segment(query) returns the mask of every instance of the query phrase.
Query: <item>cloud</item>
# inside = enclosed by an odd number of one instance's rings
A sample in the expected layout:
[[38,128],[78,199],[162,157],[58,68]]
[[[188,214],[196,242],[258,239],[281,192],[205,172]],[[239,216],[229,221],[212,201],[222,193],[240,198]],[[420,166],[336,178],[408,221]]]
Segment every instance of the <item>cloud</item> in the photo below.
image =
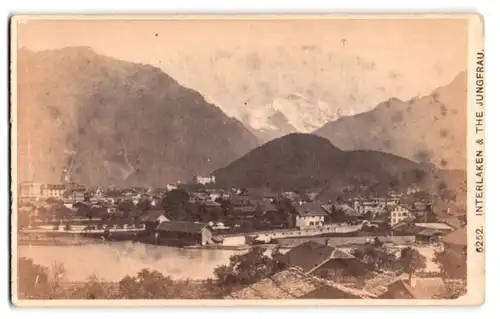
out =
[[259,84],[259,88],[263,103],[264,102],[269,102],[273,100],[274,94],[273,89],[270,83],[266,82],[260,82]]
[[398,80],[397,79],[401,78],[401,74],[399,72],[393,71],[392,71],[388,72],[389,79],[390,78],[394,80]]
[[224,50],[219,50],[217,51],[216,51],[212,58],[213,58],[214,61],[224,60],[225,59],[229,59],[233,56],[231,52]]
[[249,53],[244,57],[243,62],[246,67],[251,70],[260,70],[262,66],[263,62],[261,57],[256,53],[254,52],[250,52],[252,53]]
[[368,61],[364,59],[359,56],[356,56],[356,61],[357,65],[363,69],[371,70],[375,69],[376,64],[372,61]]
[[318,47],[314,45],[304,45],[300,48],[304,51],[315,52],[320,50],[319,47]]

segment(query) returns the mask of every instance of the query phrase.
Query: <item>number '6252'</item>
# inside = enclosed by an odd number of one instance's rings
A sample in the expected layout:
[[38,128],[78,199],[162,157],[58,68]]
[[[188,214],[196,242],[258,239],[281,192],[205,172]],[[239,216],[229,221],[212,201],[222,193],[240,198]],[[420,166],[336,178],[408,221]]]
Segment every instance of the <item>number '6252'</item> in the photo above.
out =
[[475,230],[475,244],[476,252],[481,253],[485,252],[484,251],[484,238],[483,229],[481,228],[479,228]]

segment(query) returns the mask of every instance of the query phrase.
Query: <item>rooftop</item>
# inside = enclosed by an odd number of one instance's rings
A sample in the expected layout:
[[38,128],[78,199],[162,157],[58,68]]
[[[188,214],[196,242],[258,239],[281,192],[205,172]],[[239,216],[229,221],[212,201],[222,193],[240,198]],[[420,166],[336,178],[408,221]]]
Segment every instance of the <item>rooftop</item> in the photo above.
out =
[[163,231],[167,231],[187,233],[195,234],[197,233],[201,233],[202,229],[207,227],[208,225],[205,223],[190,222],[182,221],[166,221],[159,224],[156,228],[156,230]]
[[302,217],[311,216],[328,216],[328,214],[324,209],[321,204],[317,203],[293,203],[293,206],[298,215]]
[[264,212],[269,212],[278,211],[278,207],[274,204],[266,202],[265,201],[262,205],[261,203],[261,207],[263,211]]
[[432,299],[442,294],[445,290],[444,283],[442,278],[436,277],[431,277],[429,278],[412,278],[413,284],[408,280],[400,278],[387,286],[387,291],[379,297],[383,298],[412,299]]
[[253,200],[248,196],[237,195],[236,196],[232,196],[229,200],[232,205],[235,206],[243,206],[252,205],[256,202]]
[[461,228],[443,237],[443,241],[445,244],[452,245],[467,246],[467,235],[466,228]]
[[60,184],[45,184],[41,187],[48,189],[61,190],[65,189],[65,186]]
[[164,216],[164,213],[166,213],[162,210],[152,210],[154,211],[149,211],[139,216],[139,220],[143,222],[153,222],[157,221],[160,216]]
[[210,200],[206,200],[201,203],[201,204],[205,206],[216,207],[221,207],[221,204],[218,202]]
[[361,299],[361,297],[333,286],[323,285],[316,289],[299,297],[299,299]]
[[417,233],[417,235],[421,236],[425,236],[429,237],[434,236],[438,236],[443,234],[443,231],[438,229],[424,229]]
[[312,276],[304,274],[301,270],[293,267],[287,269],[230,294],[223,299],[285,299],[308,298],[315,298],[319,295],[323,298],[354,299],[364,299],[373,298],[374,295],[364,291],[346,287],[337,283]]
[[[345,212],[346,215],[351,216],[359,216],[363,215],[363,213],[356,210],[348,204],[344,203],[345,204],[328,205],[324,205],[324,206],[333,206],[333,207],[337,211],[341,211]],[[331,209],[332,207],[329,208],[331,212]],[[324,209],[327,207],[323,207]]]
[[298,267],[307,274],[313,271],[329,260],[334,259],[355,259],[357,258],[345,252],[338,250],[334,247],[324,245],[314,241],[309,241],[294,247],[287,252],[283,257],[285,261],[288,265]]
[[390,211],[391,211],[399,207],[406,209],[407,209],[409,208],[404,205],[396,204],[389,204],[391,205],[387,205],[387,210]]
[[255,205],[247,205],[245,206],[240,206],[234,207],[234,212],[237,213],[255,213],[257,209],[257,206]]
[[454,229],[450,226],[444,223],[441,223],[438,222],[434,223],[415,223],[416,226],[428,229],[447,230],[452,230]]
[[443,217],[439,218],[440,221],[454,228],[454,229],[458,229],[461,227],[461,223],[459,219],[458,218],[454,216],[449,216],[451,217]]

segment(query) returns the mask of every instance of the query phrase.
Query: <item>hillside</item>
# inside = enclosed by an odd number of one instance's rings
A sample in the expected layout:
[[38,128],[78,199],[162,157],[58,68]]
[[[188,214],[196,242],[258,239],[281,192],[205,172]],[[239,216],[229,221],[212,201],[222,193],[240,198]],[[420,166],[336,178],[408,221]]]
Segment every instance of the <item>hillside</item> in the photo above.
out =
[[219,108],[209,103],[196,91],[183,87],[159,69],[148,65],[130,63],[103,56],[86,47],[72,47],[59,50],[35,52],[20,49],[18,57],[18,78],[19,168],[20,180],[34,180],[44,182],[59,182],[62,170],[70,162],[73,180],[88,185],[106,185],[111,182],[117,186],[136,185],[164,186],[168,182],[190,178],[196,174],[206,174],[217,168],[222,167],[241,156],[258,145],[257,138],[238,121],[225,115]]
[[313,133],[319,136],[327,138],[335,145],[344,150],[376,150],[390,153],[422,163],[432,163],[439,167],[449,169],[466,169],[466,105],[467,101],[466,82],[466,73],[461,73],[448,85],[438,88],[428,95],[421,97],[416,97],[408,101],[403,101],[396,99],[391,99],[378,105],[371,111],[351,116],[347,116],[328,123]]
[[374,151],[342,151],[331,144],[327,139],[309,134],[294,133],[271,141],[252,151],[229,165],[214,172],[218,184],[224,187],[268,187],[279,190],[316,189],[328,189],[331,193],[350,187],[364,186],[382,190],[395,189],[403,189],[408,186],[419,186],[431,190],[436,190],[440,187],[455,188],[463,181],[465,177],[462,171],[444,171],[428,164],[420,164],[391,154]]
[[329,178],[325,174],[328,170],[340,163],[336,163],[342,152],[334,147],[328,140],[306,134],[295,133],[271,141],[258,148],[253,150],[246,155],[227,166],[214,172],[218,184],[233,187],[257,187],[261,186],[278,187],[284,187],[298,183],[315,186],[326,183]]

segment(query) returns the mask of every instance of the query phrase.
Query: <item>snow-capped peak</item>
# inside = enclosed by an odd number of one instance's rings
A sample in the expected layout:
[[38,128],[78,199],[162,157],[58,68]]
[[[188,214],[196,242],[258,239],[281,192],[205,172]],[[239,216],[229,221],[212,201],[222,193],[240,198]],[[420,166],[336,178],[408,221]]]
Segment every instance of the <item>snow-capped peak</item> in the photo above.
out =
[[268,108],[274,113],[278,111],[284,115],[290,125],[291,125],[299,132],[306,133],[310,133],[321,127],[327,122],[337,118],[337,110],[331,109],[329,105],[323,101],[318,99],[309,98],[302,94],[298,93],[294,93],[286,96],[275,99]]
[[310,133],[320,128],[329,121],[333,121],[343,116],[350,115],[354,112],[346,112],[332,107],[326,102],[316,98],[308,96],[299,92],[295,92],[275,98],[271,103],[258,105],[246,105],[246,107],[238,109],[232,108],[227,108],[206,94],[203,95],[206,101],[218,107],[229,116],[239,120],[260,136],[266,136],[272,138],[288,134],[293,132]]

